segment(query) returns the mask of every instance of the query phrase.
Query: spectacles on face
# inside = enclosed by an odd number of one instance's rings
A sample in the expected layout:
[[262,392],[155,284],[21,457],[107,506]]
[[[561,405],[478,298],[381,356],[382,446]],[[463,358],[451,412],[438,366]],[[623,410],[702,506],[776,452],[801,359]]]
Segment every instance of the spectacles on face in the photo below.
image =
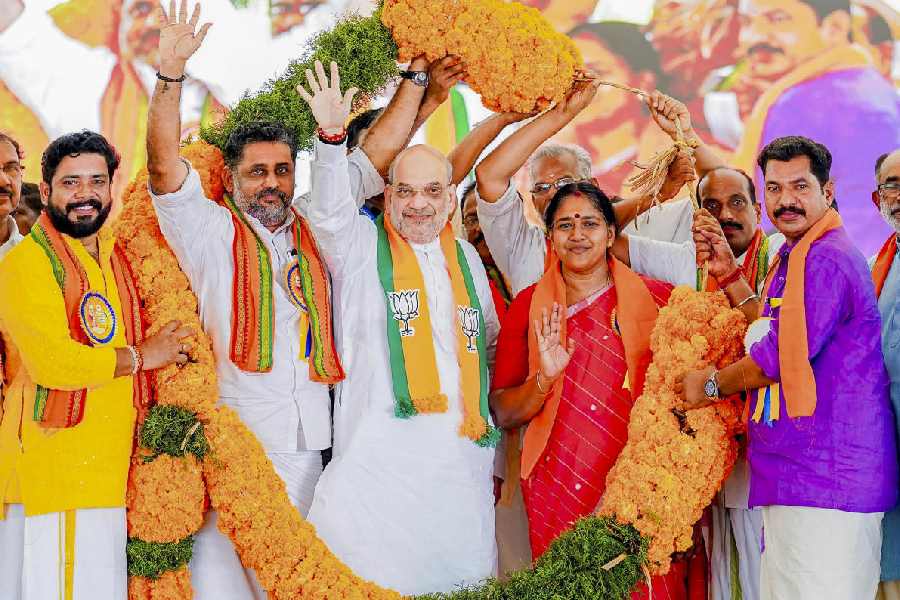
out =
[[22,165],[17,162],[11,162],[4,165],[0,168],[8,178],[13,179],[17,178],[21,174],[22,170]]
[[[749,205],[749,201],[743,197],[735,196],[736,197],[729,198],[727,202],[729,209],[733,212],[739,212],[744,210]],[[719,200],[710,199],[702,202],[702,207],[713,215],[718,216],[721,212],[723,205]]]
[[881,199],[887,201],[894,201],[900,198],[900,183],[890,182],[892,183],[885,183],[878,186],[878,194]]
[[395,195],[399,198],[405,200],[413,198],[416,194],[421,194],[430,199],[435,200],[440,200],[445,194],[446,187],[439,183],[433,182],[426,185],[422,188],[417,188],[404,184],[399,184],[393,187]]
[[579,180],[569,177],[563,177],[552,183],[536,183],[531,190],[532,195],[538,196],[547,194],[553,190],[557,190],[567,185],[577,182]]

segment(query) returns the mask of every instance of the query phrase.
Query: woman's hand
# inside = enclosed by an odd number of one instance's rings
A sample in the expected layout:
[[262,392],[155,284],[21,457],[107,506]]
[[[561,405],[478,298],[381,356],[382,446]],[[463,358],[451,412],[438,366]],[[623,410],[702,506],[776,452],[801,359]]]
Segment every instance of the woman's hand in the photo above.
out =
[[542,309],[542,319],[533,321],[537,339],[541,366],[539,376],[543,379],[545,384],[551,384],[563,374],[570,361],[575,349],[575,343],[570,338],[566,347],[562,346],[561,333],[562,306],[555,302],[550,315],[546,309]]

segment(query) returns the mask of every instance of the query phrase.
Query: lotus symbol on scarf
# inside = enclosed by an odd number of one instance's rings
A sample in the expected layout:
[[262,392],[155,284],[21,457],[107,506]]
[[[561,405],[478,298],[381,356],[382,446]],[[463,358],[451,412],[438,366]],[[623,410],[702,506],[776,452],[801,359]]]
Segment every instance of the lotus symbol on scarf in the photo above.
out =
[[462,306],[458,306],[459,321],[463,332],[468,337],[467,350],[475,354],[478,350],[476,340],[480,332],[479,316],[477,308]]
[[392,292],[388,293],[388,298],[393,316],[393,318],[402,324],[400,331],[400,336],[411,336],[415,333],[414,329],[410,327],[409,322],[419,316],[419,289]]

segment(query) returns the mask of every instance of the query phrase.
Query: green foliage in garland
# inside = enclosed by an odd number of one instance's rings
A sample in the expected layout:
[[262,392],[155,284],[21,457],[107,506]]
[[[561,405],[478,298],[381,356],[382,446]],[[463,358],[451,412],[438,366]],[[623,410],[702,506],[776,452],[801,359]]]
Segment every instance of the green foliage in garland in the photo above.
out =
[[192,556],[193,536],[189,536],[176,543],[158,543],[148,542],[135,538],[128,538],[126,548],[128,571],[129,575],[157,579],[167,571],[174,571],[189,563]]
[[[456,591],[451,593],[419,596],[419,600],[627,600],[638,582],[644,578],[642,566],[647,560],[648,541],[642,538],[633,526],[620,524],[608,517],[587,517],[579,520],[573,529],[557,538],[531,569],[513,573],[507,581],[490,580],[480,586]],[[626,558],[608,570],[602,567],[624,554]]]
[[148,413],[142,425],[140,433],[140,442],[142,447],[152,450],[154,454],[144,460],[149,461],[162,454],[178,457],[182,457],[189,453],[193,454],[201,461],[209,451],[209,444],[205,437],[203,425],[197,418],[196,414],[188,409],[171,405],[155,405]]
[[317,124],[308,106],[296,92],[297,85],[301,84],[308,89],[305,69],[313,69],[316,60],[320,60],[328,71],[332,60],[340,66],[342,92],[354,86],[362,92],[356,98],[376,96],[398,72],[397,62],[398,50],[389,30],[381,22],[381,8],[369,17],[352,16],[340,21],[333,29],[320,33],[310,41],[301,59],[292,62],[282,76],[266,83],[261,92],[245,96],[227,115],[223,121],[202,130],[201,135],[203,140],[222,149],[232,131],[239,125],[255,121],[279,121],[295,132],[303,150],[311,148]]

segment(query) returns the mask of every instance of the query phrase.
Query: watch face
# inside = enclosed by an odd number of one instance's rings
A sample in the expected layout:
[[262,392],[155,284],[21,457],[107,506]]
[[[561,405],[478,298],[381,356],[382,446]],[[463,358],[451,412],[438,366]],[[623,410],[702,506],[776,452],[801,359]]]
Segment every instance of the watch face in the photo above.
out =
[[428,74],[424,72],[417,72],[414,76],[413,80],[416,84],[421,85],[427,85],[428,81]]
[[718,396],[718,387],[716,384],[716,382],[710,379],[705,382],[704,391],[705,395],[710,398]]

